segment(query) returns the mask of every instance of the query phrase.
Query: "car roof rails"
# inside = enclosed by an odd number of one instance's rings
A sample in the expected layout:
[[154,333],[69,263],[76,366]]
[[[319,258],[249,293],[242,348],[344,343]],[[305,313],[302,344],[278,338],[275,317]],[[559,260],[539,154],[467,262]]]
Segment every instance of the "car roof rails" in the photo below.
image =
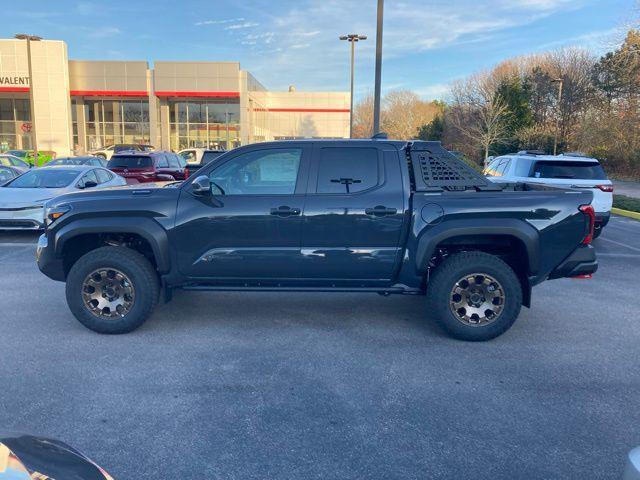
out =
[[565,156],[583,158],[592,158],[585,154],[586,153],[575,151],[577,152],[566,152],[559,155],[561,156]]
[[388,134],[384,132],[378,132],[371,137],[371,139],[376,140],[387,140],[388,138]]
[[533,149],[531,150],[522,150],[517,152],[518,155],[547,155],[546,151]]

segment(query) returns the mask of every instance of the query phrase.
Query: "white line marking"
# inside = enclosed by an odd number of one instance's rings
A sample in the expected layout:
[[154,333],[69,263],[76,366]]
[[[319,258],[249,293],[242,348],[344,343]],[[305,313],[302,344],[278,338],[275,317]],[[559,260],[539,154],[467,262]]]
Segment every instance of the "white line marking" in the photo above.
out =
[[635,258],[640,259],[640,254],[628,254],[608,253],[598,253],[596,254],[597,258],[603,257],[610,258]]
[[607,238],[601,237],[601,238],[597,240],[600,240],[612,243],[617,245],[620,246],[628,248],[632,250],[640,252],[640,248],[639,248],[624,244],[625,243],[618,242]]
[[29,243],[23,242],[15,243],[7,242],[5,243],[0,243],[0,247],[22,247],[33,246],[37,246],[37,244],[35,243]]

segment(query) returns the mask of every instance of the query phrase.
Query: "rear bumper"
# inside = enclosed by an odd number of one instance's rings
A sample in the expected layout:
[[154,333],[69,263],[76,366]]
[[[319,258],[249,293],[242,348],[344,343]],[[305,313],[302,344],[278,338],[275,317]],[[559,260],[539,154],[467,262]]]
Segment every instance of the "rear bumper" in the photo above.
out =
[[595,249],[590,245],[584,245],[579,247],[567,258],[550,274],[548,278],[552,279],[568,277],[575,277],[585,275],[589,275],[596,272],[598,268],[598,263],[596,258]]

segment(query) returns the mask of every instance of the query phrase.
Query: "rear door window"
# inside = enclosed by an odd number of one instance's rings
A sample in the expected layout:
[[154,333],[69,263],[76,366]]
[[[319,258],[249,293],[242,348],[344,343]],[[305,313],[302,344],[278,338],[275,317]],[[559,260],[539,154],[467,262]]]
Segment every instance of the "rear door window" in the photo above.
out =
[[148,156],[126,155],[114,155],[108,162],[107,168],[111,169],[116,168],[125,168],[129,169],[142,168],[148,168],[152,166],[152,159]]
[[516,159],[514,167],[513,176],[520,177],[530,177],[531,168],[533,163],[533,159],[521,158]]
[[380,180],[378,152],[377,148],[334,148],[320,148],[318,160],[318,172],[316,192],[323,194],[336,194],[357,193],[377,186]]
[[168,160],[170,168],[174,168],[176,169],[181,168],[180,161],[179,163],[178,156],[172,153],[168,153],[164,155],[169,158],[168,159]]
[[158,168],[168,168],[169,166],[169,162],[167,158],[166,154],[161,154],[157,156],[158,162],[157,164]]
[[604,180],[608,178],[599,162],[577,161],[537,161],[533,170],[532,177],[537,178],[562,179]]

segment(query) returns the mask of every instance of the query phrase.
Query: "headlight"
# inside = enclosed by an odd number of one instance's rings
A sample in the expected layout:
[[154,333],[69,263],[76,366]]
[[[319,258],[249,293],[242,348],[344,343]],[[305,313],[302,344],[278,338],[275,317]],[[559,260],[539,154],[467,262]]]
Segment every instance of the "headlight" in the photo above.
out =
[[61,217],[71,210],[71,207],[65,204],[53,207],[45,207],[45,213],[44,217],[45,221],[45,225],[49,225],[54,222]]

